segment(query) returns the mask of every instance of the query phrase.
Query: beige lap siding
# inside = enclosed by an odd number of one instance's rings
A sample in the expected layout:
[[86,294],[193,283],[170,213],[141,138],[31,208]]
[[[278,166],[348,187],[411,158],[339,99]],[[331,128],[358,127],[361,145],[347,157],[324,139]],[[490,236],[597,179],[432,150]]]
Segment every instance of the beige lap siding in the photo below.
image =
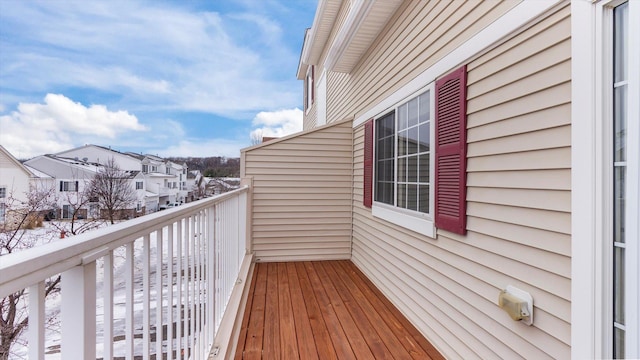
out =
[[[353,260],[447,358],[508,358],[570,358],[570,290],[571,286],[570,209],[570,22],[569,7],[566,6],[468,63],[468,151],[467,236],[438,231],[437,239],[431,239],[373,217],[370,210],[362,206],[363,125],[354,130]],[[424,45],[415,53],[398,45],[379,57],[370,50],[369,58],[356,68],[357,79],[351,79],[350,88],[356,96],[362,88],[380,85],[372,91],[369,104],[374,104],[404,82],[436,54],[424,55]],[[513,321],[497,306],[498,292],[507,285],[514,285],[532,294],[535,305],[535,321],[531,328]],[[410,26],[415,17],[427,15],[431,2],[408,2],[403,9],[424,6],[424,10],[406,17],[396,17],[396,23],[385,31],[381,38],[412,31],[423,37],[432,32]],[[342,102],[348,111],[360,111],[361,102],[346,99]],[[364,75],[370,65],[378,69],[370,76]],[[457,4],[470,7],[472,12],[485,5]],[[408,52],[409,57],[397,56],[401,51]],[[433,6],[445,6],[441,1]]]
[[352,140],[352,121],[346,121],[267,143],[242,151],[245,163],[242,176],[253,178],[253,194],[252,231],[253,247],[257,261],[329,260],[334,259],[349,259],[351,255]]

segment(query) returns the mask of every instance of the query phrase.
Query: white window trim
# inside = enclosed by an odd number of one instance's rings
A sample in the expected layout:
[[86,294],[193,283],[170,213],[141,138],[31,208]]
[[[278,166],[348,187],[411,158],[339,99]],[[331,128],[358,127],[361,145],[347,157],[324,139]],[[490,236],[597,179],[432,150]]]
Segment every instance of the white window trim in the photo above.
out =
[[315,86],[314,82],[313,65],[308,65],[307,72],[305,76],[304,87],[305,85],[305,98],[306,108],[304,109],[305,115],[308,114],[314,103],[314,98],[313,93],[315,89],[313,89]]
[[[606,219],[611,210],[609,202],[611,182],[606,168],[610,161],[607,155],[612,143],[611,129],[607,129],[603,116],[608,116],[611,106],[606,90],[607,71],[611,68],[603,54],[607,54],[606,44],[612,36],[605,26],[610,7],[622,1],[604,1],[596,3],[574,0],[571,4],[572,24],[572,62],[572,318],[572,359],[611,357],[611,302],[608,291],[612,275],[608,248],[604,243],[610,225]],[[640,151],[638,143],[640,139],[640,130],[637,123],[630,121],[627,125],[627,223],[626,231],[629,239],[638,239],[640,231],[638,206],[640,206],[639,175]],[[640,298],[640,278],[636,275],[635,279],[628,276],[625,283],[626,299],[625,319],[626,335],[626,358],[640,358],[640,345],[637,340],[639,336],[640,313],[636,307]],[[640,99],[640,47],[632,45],[629,49],[629,58],[628,119],[640,117],[640,103],[631,99]],[[626,245],[625,274],[639,274],[640,247],[636,240]],[[629,43],[640,44],[640,22],[629,21]],[[640,18],[640,3],[629,0],[629,20]]]
[[429,90],[430,114],[430,142],[431,146],[429,155],[430,161],[429,206],[430,213],[426,214],[401,208],[391,205],[375,201],[375,181],[376,167],[375,154],[373,159],[372,200],[372,214],[373,216],[432,238],[436,237],[436,229],[433,219],[435,200],[435,188],[434,184],[435,178],[435,96],[435,82],[432,82],[381,112],[374,120],[374,134],[373,138],[374,148],[374,155],[376,145],[375,122],[379,117],[386,116],[390,111],[394,111],[400,105]]

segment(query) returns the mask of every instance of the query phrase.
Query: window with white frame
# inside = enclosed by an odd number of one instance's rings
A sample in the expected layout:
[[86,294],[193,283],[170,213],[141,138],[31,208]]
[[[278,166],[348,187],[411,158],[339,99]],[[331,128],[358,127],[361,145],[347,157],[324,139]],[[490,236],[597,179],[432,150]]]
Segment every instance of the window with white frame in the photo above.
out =
[[626,179],[627,165],[627,111],[629,79],[628,74],[628,30],[629,18],[628,13],[629,3],[623,3],[613,8],[613,77],[612,81],[613,95],[612,103],[613,151],[612,167],[613,179],[613,227],[612,231],[613,239],[612,269],[613,279],[612,283],[613,291],[613,315],[613,357],[619,359],[625,358],[625,334],[626,330],[625,315],[625,263],[627,239],[626,234],[626,194],[627,183]]
[[305,89],[304,94],[305,92],[304,106],[305,112],[312,106],[314,99],[314,66],[312,65],[308,67],[308,68],[305,80]]
[[6,211],[6,204],[2,203],[0,203],[0,223],[4,222],[5,221]]
[[432,112],[431,89],[422,93],[399,105],[381,117],[375,120],[375,159],[374,202],[421,214],[431,215],[431,167],[432,162],[431,137],[433,123],[431,116]]
[[141,181],[136,181],[136,190],[139,190],[143,189],[143,182]]
[[59,188],[61,192],[77,192],[78,190],[78,185],[79,185],[78,181],[60,181],[60,188]]
[[6,198],[7,194],[6,187],[0,187],[0,198]]
[[144,173],[148,173],[148,170],[149,166],[145,164],[143,164],[142,167],[142,172]]

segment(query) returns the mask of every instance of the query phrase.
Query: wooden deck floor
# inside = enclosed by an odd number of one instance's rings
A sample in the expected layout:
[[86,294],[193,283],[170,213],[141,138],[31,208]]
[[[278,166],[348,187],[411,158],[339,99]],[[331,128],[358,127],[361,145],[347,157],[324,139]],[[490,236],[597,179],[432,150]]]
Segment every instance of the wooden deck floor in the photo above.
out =
[[257,263],[244,316],[235,359],[437,359],[443,358],[437,351],[417,330],[350,261],[323,261],[319,262]]

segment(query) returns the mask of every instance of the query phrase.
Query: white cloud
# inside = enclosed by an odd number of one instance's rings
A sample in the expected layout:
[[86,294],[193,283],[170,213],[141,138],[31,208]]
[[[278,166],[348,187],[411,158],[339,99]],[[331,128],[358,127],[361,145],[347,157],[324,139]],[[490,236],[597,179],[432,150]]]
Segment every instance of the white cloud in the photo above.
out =
[[63,95],[53,94],[47,94],[43,103],[20,103],[17,110],[7,115],[0,116],[0,143],[15,155],[19,157],[30,157],[47,153],[53,153],[86,143],[113,141],[117,137],[130,132],[137,132],[149,130],[138,122],[137,118],[126,111],[110,111],[103,105],[91,105],[87,107],[68,98]]
[[263,137],[281,137],[289,135],[302,130],[303,113],[301,109],[296,108],[294,109],[287,109],[275,111],[258,113],[253,120],[253,127],[259,127],[251,131],[250,138],[253,139],[259,139]]
[[[140,109],[198,111],[236,118],[246,118],[248,114],[261,110],[299,104],[299,89],[294,77],[298,54],[283,42],[281,26],[267,16],[254,13],[221,14],[217,12],[195,11],[186,7],[164,3],[133,1],[116,1],[113,6],[106,3],[73,2],[71,6],[66,2],[16,2],[0,18],[6,24],[3,32],[9,40],[3,43],[3,82],[18,90],[73,88],[89,88],[119,95],[118,106],[138,113]],[[25,51],[24,43],[35,44]],[[288,75],[285,81],[281,75],[285,70]]]

